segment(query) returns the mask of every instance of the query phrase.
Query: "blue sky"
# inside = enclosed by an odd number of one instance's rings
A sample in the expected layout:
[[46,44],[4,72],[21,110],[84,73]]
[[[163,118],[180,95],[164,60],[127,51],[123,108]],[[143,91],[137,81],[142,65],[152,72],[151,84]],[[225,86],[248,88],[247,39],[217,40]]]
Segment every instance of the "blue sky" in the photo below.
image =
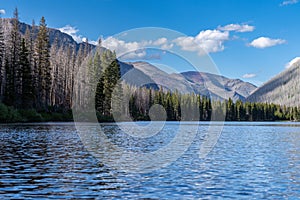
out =
[[[149,1],[135,0],[109,0],[79,1],[45,0],[41,1],[31,0],[21,1],[9,0],[0,0],[0,7],[3,17],[11,17],[13,10],[17,5],[20,15],[20,20],[27,23],[31,23],[33,19],[38,23],[39,19],[44,16],[49,27],[58,28],[70,34],[79,41],[86,37],[92,42],[97,40],[101,36],[107,46],[114,44],[116,48],[128,50],[135,47],[144,48],[146,44],[141,44],[141,41],[124,41],[114,35],[131,29],[143,27],[160,27],[182,32],[185,36],[171,39],[167,37],[153,38],[151,45],[158,44],[159,48],[170,50],[172,45],[192,54],[200,55],[199,49],[206,49],[222,75],[232,78],[238,78],[259,85],[284,70],[289,62],[300,57],[300,14],[300,2],[296,0],[242,0],[192,0],[188,1],[170,0],[153,0]],[[173,66],[178,70],[184,70],[179,68],[183,66]],[[142,60],[143,52],[139,52]],[[158,63],[159,59],[152,62]]]

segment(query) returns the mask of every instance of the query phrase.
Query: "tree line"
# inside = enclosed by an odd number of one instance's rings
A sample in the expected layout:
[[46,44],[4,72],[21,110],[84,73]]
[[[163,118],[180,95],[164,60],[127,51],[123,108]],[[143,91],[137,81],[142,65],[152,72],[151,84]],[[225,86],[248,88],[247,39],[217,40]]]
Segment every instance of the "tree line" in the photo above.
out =
[[213,100],[209,97],[196,94],[181,94],[177,92],[164,91],[164,89],[156,90],[144,88],[135,88],[130,96],[128,113],[125,113],[135,120],[150,120],[149,112],[151,107],[156,104],[162,105],[164,107],[166,114],[166,120],[173,121],[178,121],[182,120],[189,121],[266,121],[287,120],[292,121],[300,121],[300,109],[297,107],[289,107],[271,103],[242,102],[240,99],[235,102],[231,99],[223,101]]
[[[1,107],[6,111],[30,110],[34,113],[37,112],[50,114],[53,113],[65,113],[70,116],[75,75],[85,58],[93,47],[87,42],[80,43],[79,47],[74,44],[64,44],[57,35],[54,42],[50,45],[49,30],[47,27],[45,17],[41,18],[39,25],[36,26],[34,20],[31,26],[27,26],[24,34],[21,33],[18,9],[16,8],[12,19],[4,19],[0,18],[0,103],[4,104]],[[3,121],[17,121],[8,119]],[[9,106],[5,110],[4,106]]]
[[22,108],[27,109],[35,107],[40,110],[45,109],[50,105],[51,71],[50,60],[50,50],[49,39],[44,17],[41,19],[37,36],[35,40],[33,40],[32,35],[28,29],[26,36],[22,37],[20,33],[19,26],[18,10],[16,9],[14,13],[14,17],[12,19],[12,27],[7,41],[4,41],[3,30],[0,31],[0,39],[1,47],[0,51],[1,57],[1,68],[0,72],[1,76],[1,98],[6,105],[12,106],[15,108]]

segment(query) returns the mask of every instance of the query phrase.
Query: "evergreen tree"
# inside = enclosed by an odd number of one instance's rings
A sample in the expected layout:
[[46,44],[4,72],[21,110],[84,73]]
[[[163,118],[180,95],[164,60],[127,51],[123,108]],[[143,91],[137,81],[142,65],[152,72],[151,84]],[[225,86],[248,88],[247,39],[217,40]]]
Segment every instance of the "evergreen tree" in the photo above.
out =
[[95,95],[95,108],[98,112],[100,115],[104,115],[104,102],[105,96],[103,90],[104,92],[104,80],[103,76],[101,76],[98,82]]
[[48,31],[46,26],[45,19],[46,18],[42,17],[40,22],[38,36],[37,35],[36,48],[36,53],[38,84],[38,94],[37,98],[38,104],[38,109],[42,109],[47,110],[50,103],[51,80],[52,79],[51,74],[50,59],[50,48]]
[[34,100],[33,89],[33,85],[32,72],[28,56],[28,52],[27,48],[25,44],[25,39],[23,39],[22,42],[21,46],[20,59],[20,66],[22,73],[22,108],[25,109],[31,109],[33,106]]
[[21,107],[21,71],[19,65],[19,58],[21,42],[21,37],[19,27],[19,22],[18,9],[16,8],[14,12],[14,16],[12,20],[12,27],[10,35],[10,42],[9,46],[10,50],[10,54],[8,58],[8,62],[6,65],[6,76],[7,74],[6,81],[6,86],[7,94],[5,102],[9,105],[11,105],[17,108]]
[[115,59],[104,71],[103,76],[103,80],[104,82],[103,87],[104,97],[105,95],[104,102],[104,114],[108,116],[112,115],[111,114],[111,105],[112,93],[114,89],[117,85],[121,77],[120,71],[120,67],[117,60]]

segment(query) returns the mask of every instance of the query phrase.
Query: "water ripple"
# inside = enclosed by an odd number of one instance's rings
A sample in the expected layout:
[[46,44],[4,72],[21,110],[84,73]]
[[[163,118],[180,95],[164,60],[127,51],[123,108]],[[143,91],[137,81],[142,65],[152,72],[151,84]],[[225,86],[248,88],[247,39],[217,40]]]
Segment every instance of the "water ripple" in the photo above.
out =
[[[195,140],[186,153],[175,162],[164,168],[145,174],[129,174],[110,169],[89,154],[83,146],[72,124],[54,124],[1,125],[0,132],[0,199],[29,199],[33,198],[44,199],[68,199],[73,198],[78,199],[82,198],[95,199],[138,199],[142,198],[149,199],[222,199],[226,198],[247,199],[293,199],[300,198],[300,130],[298,125],[274,125],[260,123],[256,124],[244,123],[240,126],[232,123],[227,124],[215,148],[206,159],[199,159],[198,152],[203,139],[203,130],[207,129],[207,124],[203,124]],[[167,123],[164,130],[154,137],[142,140],[127,136],[112,124],[102,125],[111,141],[125,148],[129,148],[137,152],[145,152],[154,151],[171,141],[174,136],[174,129],[177,123]],[[186,131],[189,131],[189,124],[186,124]]]

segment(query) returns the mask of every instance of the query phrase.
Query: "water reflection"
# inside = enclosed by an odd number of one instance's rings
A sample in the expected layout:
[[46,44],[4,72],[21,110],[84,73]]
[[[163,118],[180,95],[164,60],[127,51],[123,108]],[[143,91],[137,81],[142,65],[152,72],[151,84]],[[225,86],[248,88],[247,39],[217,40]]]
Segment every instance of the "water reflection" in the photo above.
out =
[[[259,198],[279,199],[288,198],[299,198],[300,194],[300,132],[299,125],[266,124],[260,123],[253,124],[245,123],[241,125],[229,123],[224,128],[222,135],[214,150],[204,159],[199,159],[198,152],[203,139],[201,132],[197,135],[193,143],[185,153],[178,160],[166,167],[149,173],[139,174],[130,174],[111,169],[95,158],[86,150],[79,138],[73,125],[69,124],[2,125],[0,129],[0,199],[8,199],[53,198],[57,199],[72,198],[88,198],[92,199],[119,198],[157,198],[162,199],[171,198],[175,199],[202,198],[244,198],[248,199]],[[140,140],[125,135],[113,124],[101,125],[106,130],[107,136],[113,143],[137,152],[151,152],[170,142],[174,136],[175,123],[167,123],[166,129],[156,137]],[[200,129],[206,129],[207,125],[203,124]]]

